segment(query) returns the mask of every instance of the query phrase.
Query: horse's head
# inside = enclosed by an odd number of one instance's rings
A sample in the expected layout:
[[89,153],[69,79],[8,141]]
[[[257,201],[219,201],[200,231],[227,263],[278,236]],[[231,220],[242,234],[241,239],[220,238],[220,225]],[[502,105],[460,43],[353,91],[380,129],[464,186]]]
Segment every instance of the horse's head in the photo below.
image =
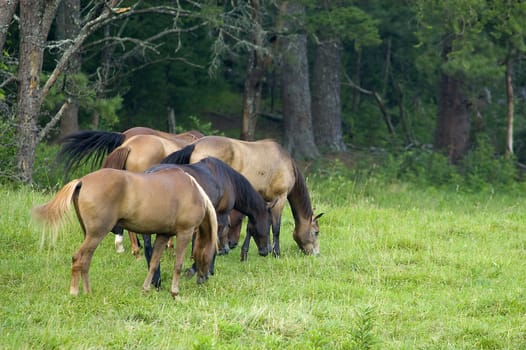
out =
[[310,255],[317,255],[320,253],[318,237],[320,229],[319,230],[318,219],[324,214],[321,213],[311,218],[309,229],[305,230],[301,230],[302,232],[296,227],[293,234],[294,239],[300,248],[305,254]]
[[259,220],[253,224],[250,220],[247,224],[247,234],[251,236],[254,240],[258,248],[259,255],[264,256],[268,255],[270,248],[270,240],[269,236],[270,226],[270,222],[263,222]]

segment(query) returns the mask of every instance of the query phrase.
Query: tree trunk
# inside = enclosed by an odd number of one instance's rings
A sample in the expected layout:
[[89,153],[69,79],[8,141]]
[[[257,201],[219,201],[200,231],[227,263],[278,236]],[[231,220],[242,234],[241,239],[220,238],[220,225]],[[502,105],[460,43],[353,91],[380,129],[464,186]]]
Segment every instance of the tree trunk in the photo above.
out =
[[324,150],[335,151],[345,151],[346,147],[343,141],[341,117],[340,89],[341,83],[341,44],[339,40],[321,42],[316,46],[313,69],[312,86],[312,119],[314,135],[317,146]]
[[43,61],[44,50],[47,36],[59,1],[49,2],[42,0],[28,0],[20,3],[20,52],[18,76],[19,85],[18,89],[17,114],[17,144],[18,148],[17,159],[17,169],[20,179],[23,183],[30,183],[32,179],[33,164],[36,150],[37,129],[37,119],[41,106],[41,96],[40,77]]
[[3,58],[3,49],[6,39],[9,27],[16,9],[19,0],[1,0],[0,3],[0,62]]
[[[456,163],[460,160],[467,150],[468,146],[470,127],[469,112],[466,99],[463,93],[463,81],[455,77],[449,76],[444,73],[442,73],[439,89],[438,104],[438,111],[437,124],[435,134],[435,148],[446,152],[451,163]],[[443,54],[444,60],[452,48],[446,43],[443,50]]]
[[[70,102],[60,120],[60,138],[79,131],[78,116],[79,107],[76,96],[69,91],[69,83],[71,79],[69,76],[80,73],[81,67],[81,58],[79,53],[73,54],[64,71],[65,75],[64,78],[66,82],[66,88],[64,92]],[[74,39],[80,31],[80,0],[64,0],[58,8],[56,22],[56,35],[58,40]]]
[[290,29],[295,27],[294,18],[298,16],[303,16],[305,12],[304,6],[294,1],[286,2],[282,4],[280,11],[284,21],[283,28],[289,32],[280,37],[281,68],[283,113],[284,125],[284,146],[295,158],[316,158],[320,155],[315,143],[312,129],[311,102],[307,56],[307,39],[306,35]]
[[248,53],[246,75],[244,86],[242,120],[242,126],[240,138],[243,140],[254,140],[258,114],[259,113],[261,98],[264,74],[266,67],[266,61],[268,58],[262,51],[264,45],[261,25],[260,24],[260,5],[259,0],[251,0],[252,10],[252,18],[254,27],[251,40],[255,47]]
[[506,156],[510,156],[514,153],[513,146],[513,132],[514,110],[514,95],[512,81],[512,67],[511,58],[508,58],[506,62],[506,70],[505,74],[506,82],[507,106],[507,125],[506,148]]

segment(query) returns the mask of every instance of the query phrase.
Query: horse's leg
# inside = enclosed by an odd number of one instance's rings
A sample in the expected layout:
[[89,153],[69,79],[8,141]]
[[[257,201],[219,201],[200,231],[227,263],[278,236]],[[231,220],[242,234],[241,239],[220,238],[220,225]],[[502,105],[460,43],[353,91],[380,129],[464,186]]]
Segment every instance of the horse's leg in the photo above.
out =
[[[197,269],[195,261],[192,264],[192,266],[186,270],[185,275],[188,278],[190,278],[194,276],[197,271]],[[196,237],[195,231],[194,234],[192,234],[191,246],[192,256],[193,257],[194,246]]]
[[133,232],[129,231],[128,230],[129,238],[130,238],[132,254],[138,259],[140,258],[140,249],[137,234]]
[[279,257],[280,255],[280,245],[279,240],[281,223],[281,219],[283,208],[285,204],[286,198],[280,198],[271,210],[272,222],[273,244],[273,252],[274,256]]
[[230,249],[228,239],[228,222],[229,216],[224,213],[217,215],[218,227],[218,244],[219,250],[217,254],[220,255],[225,255],[229,253]]
[[[147,267],[149,270],[153,251],[153,248],[151,242],[151,235],[149,234],[143,234],[144,248],[144,253],[147,263]],[[153,276],[152,281],[153,285],[159,290],[161,286],[160,265],[159,266],[159,267],[155,272]]]
[[123,253],[125,250],[123,243],[123,232],[124,230],[122,226],[118,225],[117,225],[113,227],[112,232],[115,233],[115,238],[114,242],[115,248],[117,253]]
[[160,264],[160,259],[163,252],[170,237],[166,235],[157,235],[154,245],[153,252],[150,263],[147,276],[143,284],[143,291],[147,292],[150,290],[153,277],[155,273],[155,270],[159,268]]
[[241,261],[245,261],[248,259],[248,255],[249,247],[251,236],[247,230],[246,235],[242,246],[241,253]]
[[193,236],[194,230],[190,231],[186,231],[178,232],[176,236],[175,251],[176,251],[175,256],[174,268],[172,282],[171,293],[174,298],[179,294],[179,281],[183,266],[185,256],[185,252],[187,247]]
[[237,211],[236,210],[232,210],[229,217],[228,243],[230,249],[234,249],[238,244],[240,238],[240,234],[242,226],[244,215]]
[[70,288],[70,294],[74,295],[78,295],[80,278],[82,277],[83,287],[84,292],[87,293],[91,292],[91,289],[89,281],[89,271],[91,260],[95,250],[106,234],[91,234],[87,233],[84,241],[72,258],[72,276]]

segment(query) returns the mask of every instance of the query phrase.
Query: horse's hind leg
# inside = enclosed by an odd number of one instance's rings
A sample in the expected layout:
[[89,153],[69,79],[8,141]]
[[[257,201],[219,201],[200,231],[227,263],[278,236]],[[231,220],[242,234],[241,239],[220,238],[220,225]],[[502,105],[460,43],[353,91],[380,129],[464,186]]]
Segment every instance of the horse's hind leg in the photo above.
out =
[[169,236],[165,235],[157,235],[154,245],[153,252],[150,262],[147,276],[143,284],[143,291],[146,292],[150,290],[153,277],[160,264],[160,258],[164,250],[169,239]]
[[140,258],[140,250],[138,238],[136,233],[129,231],[128,232],[129,236],[131,245],[132,254],[138,259]]
[[72,258],[72,278],[70,288],[70,294],[74,295],[78,295],[80,277],[82,277],[83,287],[84,292],[87,293],[91,292],[91,289],[89,281],[89,271],[91,260],[95,250],[105,235],[106,234],[91,234],[87,233],[84,241]]
[[183,266],[185,256],[185,252],[188,245],[192,237],[194,230],[184,232],[178,232],[176,236],[175,251],[176,251],[175,256],[174,268],[172,282],[171,293],[173,297],[177,296],[179,293],[179,281]]

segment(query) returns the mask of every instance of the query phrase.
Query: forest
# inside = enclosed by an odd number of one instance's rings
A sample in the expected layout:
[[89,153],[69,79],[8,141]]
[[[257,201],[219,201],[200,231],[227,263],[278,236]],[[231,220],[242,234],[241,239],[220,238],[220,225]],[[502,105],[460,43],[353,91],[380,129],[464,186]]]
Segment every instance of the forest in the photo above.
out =
[[433,183],[474,176],[484,183],[510,183],[519,179],[526,160],[524,102],[526,95],[524,59],[526,4],[520,1],[448,0],[367,1],[353,0],[148,1],[12,0],[0,4],[0,115],[2,182],[40,183],[41,163],[49,162],[61,137],[80,130],[125,130],[136,125],[177,132],[194,129],[249,140],[271,137],[280,141],[296,159],[319,159],[327,155],[347,155],[365,151],[397,162],[397,177],[427,177]]

